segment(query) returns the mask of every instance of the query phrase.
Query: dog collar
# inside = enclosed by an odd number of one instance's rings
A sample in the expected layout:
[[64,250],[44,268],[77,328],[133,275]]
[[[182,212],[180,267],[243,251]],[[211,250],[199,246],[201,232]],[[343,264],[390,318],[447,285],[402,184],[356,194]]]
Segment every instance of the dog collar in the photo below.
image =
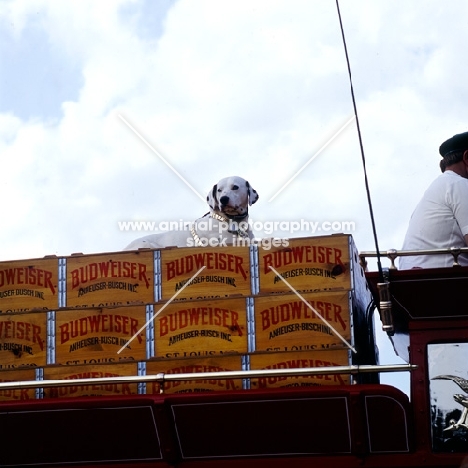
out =
[[[248,237],[248,232],[240,227],[237,228],[239,229],[233,231],[229,230],[227,231],[234,234],[236,234],[240,237],[244,237],[244,238]],[[229,223],[229,219],[217,214],[218,213],[210,213],[213,218],[226,223]]]
[[245,219],[248,215],[248,211],[247,210],[244,214],[240,215],[234,215],[232,216],[226,215],[228,219],[237,220],[241,220]]
[[196,232],[195,227],[195,223],[193,223],[190,230],[191,234],[195,241],[195,244],[198,246],[202,246],[202,244],[200,238]]
[[[195,241],[196,245],[200,246],[204,246],[203,245],[199,236],[196,231],[195,226],[195,222],[194,222],[191,227],[190,231],[192,236]],[[247,231],[239,227],[237,230],[233,231],[227,231],[231,233],[236,234],[240,237],[246,238],[249,237]],[[215,213],[211,213],[211,217],[219,221],[221,221],[227,223],[229,222],[229,219],[219,215]]]

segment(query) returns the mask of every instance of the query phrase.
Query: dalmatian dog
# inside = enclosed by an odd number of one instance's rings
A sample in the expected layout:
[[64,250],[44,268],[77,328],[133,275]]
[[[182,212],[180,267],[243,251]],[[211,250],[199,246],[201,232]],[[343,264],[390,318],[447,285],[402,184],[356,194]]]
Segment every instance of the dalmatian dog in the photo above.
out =
[[139,238],[130,243],[124,250],[135,250],[143,248],[155,249],[169,247],[225,246],[235,243],[239,244],[239,238],[254,239],[248,223],[249,207],[257,201],[259,197],[248,181],[238,176],[232,176],[220,180],[210,191],[207,196],[207,202],[209,206],[209,212],[202,217],[194,221],[186,230],[168,231]]

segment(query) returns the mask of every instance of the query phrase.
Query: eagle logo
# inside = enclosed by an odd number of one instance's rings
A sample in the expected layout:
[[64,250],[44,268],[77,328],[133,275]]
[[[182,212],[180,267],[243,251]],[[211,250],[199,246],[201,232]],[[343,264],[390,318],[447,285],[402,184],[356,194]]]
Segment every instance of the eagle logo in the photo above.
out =
[[454,431],[463,428],[468,430],[468,380],[462,378],[457,376],[449,375],[440,375],[432,378],[435,380],[451,380],[457,384],[465,393],[465,395],[461,394],[454,394],[453,397],[456,402],[463,406],[463,410],[461,416],[457,422],[453,419],[449,420],[450,426],[443,430],[445,431]]

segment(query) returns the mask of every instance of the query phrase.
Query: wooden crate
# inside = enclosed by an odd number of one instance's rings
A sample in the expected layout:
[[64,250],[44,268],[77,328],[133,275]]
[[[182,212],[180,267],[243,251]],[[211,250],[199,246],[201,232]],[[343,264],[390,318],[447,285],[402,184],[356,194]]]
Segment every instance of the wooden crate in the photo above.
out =
[[350,344],[351,338],[351,294],[347,291],[343,292],[317,293],[307,293],[300,296],[308,303],[305,303],[296,294],[285,294],[272,297],[266,296],[254,298],[255,316],[255,351],[283,351],[320,350],[343,346],[344,343],[340,336]]
[[[350,364],[349,353],[347,349],[323,351],[286,352],[280,353],[254,354],[250,356],[250,370],[271,369],[285,369],[315,367],[348,366]],[[291,377],[267,377],[255,379],[251,379],[251,389],[275,388],[296,387],[324,386],[335,385],[346,385],[351,383],[351,379],[349,375],[345,374],[339,375],[328,375],[318,375]]]
[[[172,374],[208,372],[238,371],[242,369],[242,356],[214,356],[210,357],[193,359],[161,359],[148,361],[146,365],[146,375],[154,375],[159,373]],[[189,393],[213,391],[233,391],[242,389],[242,379],[210,379],[208,375],[205,380],[196,380],[165,382],[163,391],[166,393]],[[155,394],[161,392],[161,385],[157,382],[147,382],[146,394]]]
[[[74,366],[52,366],[44,369],[44,380],[65,380],[127,376],[137,376],[137,363],[118,363],[120,364],[98,365]],[[136,395],[138,392],[138,384],[134,383],[129,384],[125,383],[115,383],[111,384],[79,384],[70,386],[56,387],[44,387],[44,394],[45,398],[64,398],[84,396],[115,396]]]
[[[231,353],[247,353],[247,321],[246,298],[235,298],[232,299],[174,302],[168,305],[155,319],[155,357],[176,358],[213,355]],[[156,307],[155,313],[159,313]]]
[[87,308],[96,307],[125,305],[138,303],[145,304],[154,302],[154,256],[152,251],[139,251],[137,252],[123,252],[93,255],[80,255],[68,257],[66,261],[66,306]]
[[27,311],[34,309],[51,310],[55,309],[58,305],[58,258],[44,258],[18,261],[0,262],[0,313],[18,312]]
[[201,247],[199,248],[178,248],[161,250],[162,288],[162,300],[169,300],[204,266],[204,270],[182,291],[178,295],[176,300],[213,299],[242,295],[247,297],[251,292],[250,253],[249,247],[224,247],[210,248]]
[[47,360],[47,312],[30,312],[32,313],[10,314],[0,315],[0,370],[13,369],[21,367],[40,367],[45,365]]
[[[24,388],[22,389],[16,389],[0,390],[0,401],[21,401],[36,399],[36,389],[32,388]],[[29,369],[24,369],[9,371],[4,371],[0,372],[0,382],[13,382],[32,381],[36,380],[36,373],[35,369]]]
[[[64,365],[81,364],[110,363],[125,360],[141,360],[146,358],[146,330],[139,331],[146,323],[146,306],[127,306],[126,307],[65,310],[61,310],[56,313],[55,354],[56,354],[55,363]],[[130,344],[117,354],[131,339]],[[136,338],[131,340],[136,334]]]
[[352,238],[348,235],[333,235],[331,236],[313,237],[289,239],[289,245],[285,247],[272,247],[268,250],[259,246],[259,288],[260,294],[291,292],[290,288],[280,277],[284,278],[295,290],[301,293],[340,290],[347,290],[352,288],[351,273],[351,246]]

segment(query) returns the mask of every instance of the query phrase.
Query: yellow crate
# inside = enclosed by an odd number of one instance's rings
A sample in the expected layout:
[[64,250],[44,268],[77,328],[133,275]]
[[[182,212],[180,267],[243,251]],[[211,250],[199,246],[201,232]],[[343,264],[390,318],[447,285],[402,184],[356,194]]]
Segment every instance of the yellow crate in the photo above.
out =
[[347,235],[332,235],[334,236],[314,237],[289,239],[289,245],[285,247],[273,247],[269,249],[259,247],[259,272],[260,294],[291,292],[290,288],[280,277],[284,278],[297,292],[315,292],[348,289],[352,288],[351,279],[350,245],[351,237]]
[[[247,322],[246,301],[245,297],[232,299],[173,302],[166,307],[155,319],[155,357],[176,358],[233,353],[247,353]],[[154,313],[158,313],[157,306]]]
[[254,298],[255,312],[255,335],[256,351],[281,351],[320,350],[326,348],[340,347],[344,344],[343,339],[349,343],[351,338],[351,301],[349,291],[343,292],[317,293],[306,293],[300,296],[307,302],[305,303],[296,294],[287,294],[271,297],[258,297]]
[[[21,389],[14,389],[0,390],[0,401],[23,401],[35,399],[36,395],[36,390],[33,388],[23,388]],[[32,381],[36,380],[35,369],[19,369],[21,370],[5,371],[0,372],[0,382],[4,383],[9,382],[28,381]]]
[[46,365],[47,355],[47,312],[31,312],[33,313],[11,314],[0,315],[0,370],[12,369],[20,367],[40,367]]
[[33,309],[54,310],[58,305],[58,259],[54,258],[47,258],[43,259],[36,259],[6,262],[0,262],[0,313],[18,312],[27,311]]
[[140,252],[124,252],[95,255],[80,255],[67,257],[66,290],[66,307],[93,307],[114,306],[138,303],[148,304],[154,301],[154,257],[152,251],[144,251]]
[[[169,359],[148,361],[146,365],[146,371],[147,375],[154,375],[159,373],[170,374],[178,374],[187,373],[237,371],[242,370],[241,356],[215,356],[211,357],[198,359]],[[164,387],[164,393],[189,393],[213,391],[233,391],[242,389],[242,380],[238,379],[210,379],[208,374],[205,380],[193,380],[165,382]],[[160,393],[161,389],[159,382],[148,382],[146,393],[151,394]]]
[[[56,313],[56,332],[55,337],[56,363],[65,365],[78,364],[91,364],[116,362],[120,360],[141,360],[146,358],[146,330],[139,331],[146,323],[146,306],[127,306],[125,307],[67,310],[61,310]],[[130,340],[132,340],[128,346],[122,349]]]
[[[251,370],[271,369],[286,369],[316,367],[324,368],[334,366],[347,366],[350,364],[349,359],[349,353],[347,349],[341,349],[330,351],[315,351],[295,352],[256,354],[250,355],[250,366]],[[330,375],[325,374],[323,375],[318,375],[286,377],[264,377],[256,379],[251,379],[251,389],[275,388],[343,385],[351,384],[351,380],[349,375]]]
[[[137,376],[137,363],[126,363],[124,364],[73,366],[62,366],[48,367],[44,369],[44,380],[67,380],[114,377]],[[117,383],[107,384],[81,384],[59,387],[44,387],[44,396],[47,398],[64,398],[84,396],[116,396],[135,395],[138,393],[137,384]]]
[[222,298],[239,295],[247,296],[251,294],[250,255],[249,247],[226,247],[208,248],[202,247],[200,248],[185,248],[165,249],[161,250],[162,288],[162,300],[169,300],[203,267],[204,269],[185,289],[178,294],[177,300],[184,299],[189,300]]

